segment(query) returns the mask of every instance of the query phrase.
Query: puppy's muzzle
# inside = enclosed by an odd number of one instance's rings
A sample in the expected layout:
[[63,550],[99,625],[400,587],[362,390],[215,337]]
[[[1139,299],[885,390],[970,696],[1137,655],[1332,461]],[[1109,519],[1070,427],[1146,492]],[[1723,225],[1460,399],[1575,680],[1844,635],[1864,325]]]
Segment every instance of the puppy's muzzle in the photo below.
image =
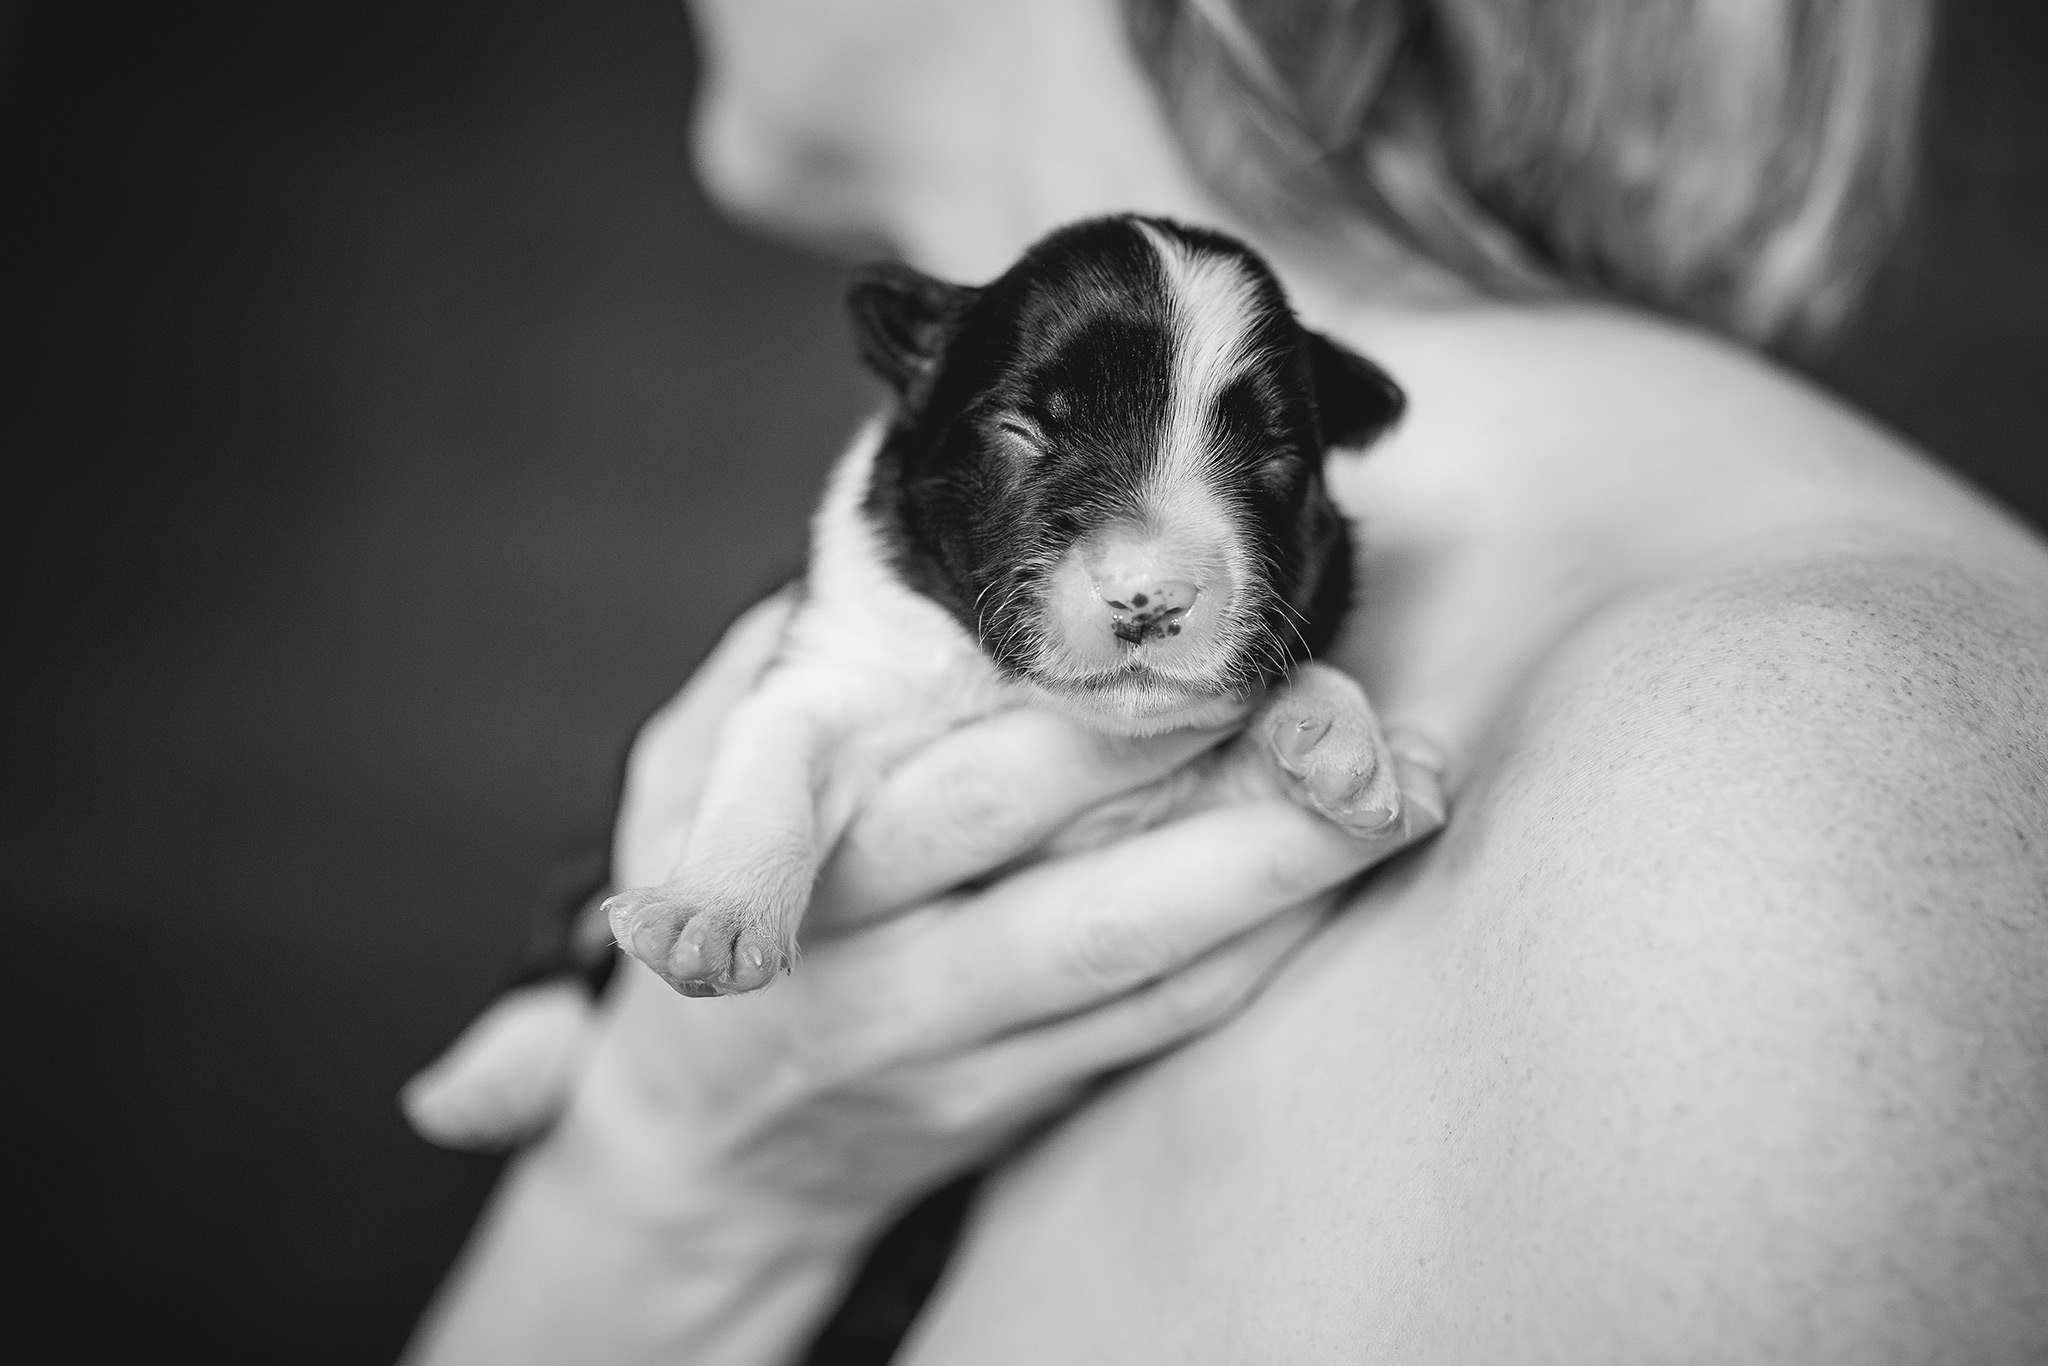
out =
[[1219,646],[1217,613],[1236,593],[1224,548],[1179,529],[1155,530],[1134,522],[1118,522],[1099,529],[1075,544],[1060,562],[1049,582],[1049,604],[1063,662],[1089,674],[1136,665],[1198,670],[1211,664]]

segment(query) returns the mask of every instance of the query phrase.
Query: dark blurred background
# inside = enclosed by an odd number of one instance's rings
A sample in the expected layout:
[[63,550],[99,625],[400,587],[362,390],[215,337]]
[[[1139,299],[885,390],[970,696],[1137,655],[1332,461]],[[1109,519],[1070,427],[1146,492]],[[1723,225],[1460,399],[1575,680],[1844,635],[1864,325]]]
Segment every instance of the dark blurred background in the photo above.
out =
[[[96,7],[73,0],[0,9],[6,221],[5,576],[9,649],[4,836],[18,1137],[31,1316],[47,1316],[73,1360],[181,1347],[211,1360],[383,1361],[395,1352],[482,1200],[495,1164],[430,1150],[403,1128],[391,1096],[484,1000],[511,963],[531,895],[557,852],[600,835],[618,757],[636,722],[680,682],[729,618],[797,562],[815,484],[872,393],[853,367],[837,300],[840,266],[746,234],[713,217],[690,182],[685,140],[691,42],[675,0]],[[1863,321],[1815,374],[2041,525],[2048,503],[2048,8],[2033,0],[1969,0],[1949,6],[1917,222]]]

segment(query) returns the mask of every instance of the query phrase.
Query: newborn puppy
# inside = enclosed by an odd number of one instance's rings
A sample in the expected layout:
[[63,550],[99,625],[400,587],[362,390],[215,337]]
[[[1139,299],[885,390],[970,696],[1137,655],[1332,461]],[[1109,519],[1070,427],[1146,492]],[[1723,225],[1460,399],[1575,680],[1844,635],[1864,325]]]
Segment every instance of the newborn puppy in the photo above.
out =
[[[1235,722],[1332,637],[1350,601],[1352,564],[1347,526],[1323,484],[1325,448],[1364,445],[1399,417],[1402,394],[1378,367],[1298,323],[1264,261],[1233,238],[1157,219],[1121,215],[1055,231],[985,288],[951,285],[898,265],[866,270],[849,293],[864,360],[895,390],[892,412],[865,431],[836,467],[815,520],[806,589],[776,662],[728,722],[675,880],[614,895],[605,907],[619,944],[687,996],[756,991],[793,962],[798,928],[818,869],[866,793],[895,762],[949,728],[1007,706],[1046,706],[1104,731],[1133,735]],[[1399,800],[1388,755],[1362,693],[1340,674],[1310,665],[1266,706],[1293,793],[1337,822],[1363,830],[1392,820]]]
[[[1357,833],[1391,822],[1400,801],[1390,757],[1362,691],[1342,673],[1306,661],[1330,642],[1350,601],[1353,562],[1347,525],[1324,489],[1325,449],[1364,446],[1399,418],[1403,395],[1377,366],[1298,324],[1269,268],[1235,239],[1161,220],[1126,216],[1082,222],[1049,235],[987,287],[954,286],[898,265],[864,270],[848,296],[864,359],[895,391],[890,411],[864,429],[835,468],[814,524],[812,559],[777,659],[728,720],[674,881],[618,893],[603,904],[617,942],[687,996],[755,991],[788,966],[818,867],[874,783],[899,760],[959,723],[1009,706],[1051,707],[1099,730],[1132,735],[1250,719],[1250,738],[1094,814],[1053,841],[1053,852],[1089,847],[1199,807],[1282,791]],[[456,1147],[499,1147],[539,1131],[565,1099],[590,1017],[590,987],[611,964],[600,921],[575,915],[580,889],[556,917],[559,964],[539,963],[405,1090],[405,1110],[424,1135]]]

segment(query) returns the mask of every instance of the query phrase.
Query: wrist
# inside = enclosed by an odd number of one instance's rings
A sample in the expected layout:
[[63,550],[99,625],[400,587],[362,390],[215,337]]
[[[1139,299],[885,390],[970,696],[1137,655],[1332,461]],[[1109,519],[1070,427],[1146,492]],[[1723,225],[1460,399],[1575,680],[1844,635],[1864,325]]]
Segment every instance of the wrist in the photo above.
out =
[[545,1363],[581,1359],[621,1363],[689,1361],[714,1366],[763,1366],[795,1358],[838,1298],[866,1229],[845,1216],[747,1196],[708,1181],[686,1190],[671,1181],[637,1203],[629,1174],[597,1168],[573,1131],[546,1139],[512,1164],[408,1356],[414,1363]]
[[[555,1127],[522,1158],[550,1181],[618,1224],[683,1241],[708,1238],[752,1257],[845,1258],[867,1238],[887,1209],[857,1192],[807,1181],[831,1161],[764,1163],[763,1152],[779,1152],[781,1145],[762,1141],[762,1124],[745,1097],[695,1087],[664,1055],[642,1056],[634,1047],[648,1031],[614,1027],[593,1052],[577,1092]],[[667,987],[643,972],[636,983],[666,1007],[674,1003]]]

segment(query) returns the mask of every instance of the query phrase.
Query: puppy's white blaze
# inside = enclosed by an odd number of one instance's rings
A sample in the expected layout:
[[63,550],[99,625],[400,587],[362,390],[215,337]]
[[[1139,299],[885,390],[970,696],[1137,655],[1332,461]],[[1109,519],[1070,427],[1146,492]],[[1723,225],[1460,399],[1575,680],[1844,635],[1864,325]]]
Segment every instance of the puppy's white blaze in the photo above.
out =
[[1208,436],[1210,419],[1220,395],[1245,367],[1249,358],[1247,341],[1258,314],[1256,284],[1238,260],[1224,255],[1198,252],[1147,223],[1137,224],[1158,255],[1166,282],[1172,321],[1170,339],[1172,367],[1168,417],[1154,483],[1207,476],[1215,453]]
[[1173,536],[1214,546],[1224,563],[1227,593],[1219,593],[1220,618],[1211,629],[1210,646],[1219,654],[1241,650],[1258,631],[1265,603],[1254,600],[1255,569],[1237,515],[1218,498],[1216,449],[1212,437],[1212,419],[1221,396],[1253,360],[1249,344],[1260,309],[1256,282],[1236,257],[1196,250],[1150,224],[1137,224],[1157,255],[1166,284],[1171,318],[1171,388],[1163,442],[1137,500],[1148,522]]

